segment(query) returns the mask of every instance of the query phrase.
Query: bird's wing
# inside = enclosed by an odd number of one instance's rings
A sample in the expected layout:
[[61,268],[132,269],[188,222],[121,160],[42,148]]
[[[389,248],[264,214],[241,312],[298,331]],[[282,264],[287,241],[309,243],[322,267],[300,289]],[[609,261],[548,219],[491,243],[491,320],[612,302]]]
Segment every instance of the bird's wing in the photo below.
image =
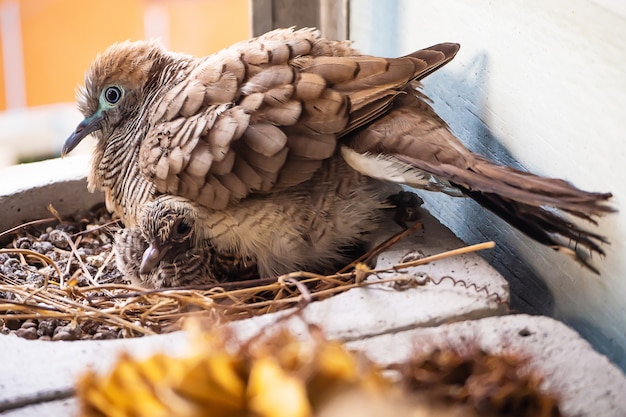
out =
[[394,100],[412,80],[419,79],[451,60],[459,48],[457,44],[439,44],[400,58],[389,59],[360,55],[345,42],[322,40],[316,31],[283,29],[271,32],[259,38],[240,43],[202,60],[187,76],[175,83],[154,103],[151,114],[151,128],[142,143],[140,154],[141,172],[156,184],[158,191],[184,196],[211,208],[221,208],[252,193],[281,189],[298,184],[310,178],[324,160],[334,154],[338,138],[374,120],[387,111]]
[[[393,108],[380,118],[366,127],[350,135],[345,145],[348,150],[343,152],[346,161],[354,168],[364,174],[381,178],[367,170],[376,169],[378,173],[401,174],[401,181],[412,186],[429,189],[434,181],[438,184],[450,184],[495,213],[509,223],[536,240],[559,250],[567,248],[555,235],[602,254],[599,244],[606,241],[603,237],[579,227],[556,213],[555,209],[563,210],[577,217],[594,222],[592,216],[614,211],[606,202],[612,194],[582,191],[562,179],[542,177],[505,166],[495,164],[482,157],[471,152],[454,136],[444,121],[439,118],[418,91],[417,94],[407,94],[395,101]],[[373,162],[382,158],[390,167],[384,171],[374,167]],[[575,257],[584,262],[584,258],[574,251],[570,251]],[[422,174],[428,181],[420,183],[420,177],[414,173]],[[382,177],[391,181],[398,180]]]
[[394,158],[400,163],[430,173],[465,189],[485,193],[493,193],[514,201],[535,206],[547,205],[570,212],[580,217],[586,218],[583,213],[594,215],[612,210],[603,204],[606,199],[610,197],[610,193],[595,193],[583,191],[560,179],[542,177],[509,167],[496,164],[468,150],[455,136],[419,93],[408,94],[397,100],[392,110],[365,128],[351,135],[347,144],[357,153],[383,154],[390,158]]

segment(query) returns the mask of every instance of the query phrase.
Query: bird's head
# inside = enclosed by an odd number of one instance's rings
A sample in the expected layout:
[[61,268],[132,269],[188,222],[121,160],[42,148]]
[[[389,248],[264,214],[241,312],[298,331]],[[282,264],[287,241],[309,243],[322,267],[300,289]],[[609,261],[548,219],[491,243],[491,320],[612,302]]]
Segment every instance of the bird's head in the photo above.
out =
[[200,236],[197,230],[197,214],[195,204],[181,197],[165,195],[147,204],[140,218],[140,228],[149,246],[144,252],[140,268],[140,273],[145,274],[158,265],[161,260],[175,257],[179,254],[193,249],[202,243],[197,240]]
[[139,108],[155,63],[159,62],[167,53],[158,42],[139,41],[135,42],[126,41],[112,45],[95,59],[85,76],[85,85],[79,88],[77,95],[78,107],[85,117],[66,141],[62,150],[62,155],[69,154],[89,133],[94,133],[98,139],[108,137],[119,123],[132,114]]

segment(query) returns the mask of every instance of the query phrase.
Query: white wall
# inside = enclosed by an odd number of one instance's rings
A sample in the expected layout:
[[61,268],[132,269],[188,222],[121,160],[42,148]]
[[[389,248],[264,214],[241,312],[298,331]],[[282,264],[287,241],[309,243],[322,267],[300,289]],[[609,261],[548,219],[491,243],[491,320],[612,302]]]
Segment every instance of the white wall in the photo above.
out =
[[[43,159],[60,155],[62,145],[83,118],[75,103],[58,103],[51,105],[17,108],[4,111],[0,111],[0,168],[9,166],[17,163],[21,160]],[[95,140],[85,140],[71,155],[91,153],[95,144]]]
[[596,258],[595,263],[601,271],[601,278],[589,273],[564,256],[560,256],[513,231],[472,202],[431,194],[427,196],[427,207],[469,244],[491,238],[498,241],[498,249],[486,256],[511,281],[514,308],[555,316],[570,324],[624,369],[626,365],[626,162],[626,3],[613,0],[418,0],[352,0],[350,6],[350,37],[363,52],[394,57],[438,42],[453,41],[461,43],[461,50],[453,62],[426,80],[426,91],[435,101],[435,107],[461,139],[473,150],[505,163],[516,165],[518,160],[525,169],[544,175],[565,178],[585,190],[614,192],[613,204],[622,212],[602,218],[598,230],[610,239],[606,258]]

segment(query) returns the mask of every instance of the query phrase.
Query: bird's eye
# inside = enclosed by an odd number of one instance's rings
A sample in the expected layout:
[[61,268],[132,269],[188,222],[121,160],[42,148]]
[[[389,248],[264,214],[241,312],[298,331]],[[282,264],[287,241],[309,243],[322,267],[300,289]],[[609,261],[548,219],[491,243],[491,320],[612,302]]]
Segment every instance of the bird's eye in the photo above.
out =
[[115,86],[111,86],[106,89],[104,93],[104,97],[107,102],[111,104],[115,104],[120,100],[122,96],[122,92],[119,87]]
[[184,237],[190,233],[191,231],[191,226],[185,222],[183,221],[178,221],[175,227],[175,231],[178,237]]

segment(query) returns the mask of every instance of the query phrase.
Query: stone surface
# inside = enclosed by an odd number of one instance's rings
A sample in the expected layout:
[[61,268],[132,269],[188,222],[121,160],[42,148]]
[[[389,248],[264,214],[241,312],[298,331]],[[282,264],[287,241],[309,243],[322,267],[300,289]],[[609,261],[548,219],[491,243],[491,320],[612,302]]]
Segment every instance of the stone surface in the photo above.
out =
[[47,207],[50,203],[62,216],[71,214],[79,209],[88,208],[104,200],[103,193],[91,193],[87,191],[86,175],[88,168],[89,159],[88,155],[82,155],[18,165],[2,169],[1,174],[3,181],[0,181],[0,207],[2,211],[0,218],[0,232],[28,221],[52,217]]
[[[414,285],[399,290],[387,281],[355,289],[306,306],[296,315],[284,320],[296,333],[305,334],[311,324],[321,326],[327,337],[348,341],[351,346],[366,351],[371,358],[379,362],[404,360],[418,344],[423,348],[455,343],[476,343],[483,349],[494,352],[513,349],[528,357],[546,376],[545,384],[562,394],[565,416],[620,416],[625,414],[626,383],[622,373],[604,357],[596,352],[574,332],[559,322],[541,317],[520,316],[492,317],[506,312],[509,296],[507,283],[476,252],[390,273],[381,273],[368,277],[370,281],[398,276],[412,278]],[[187,336],[183,331],[171,334],[124,340],[61,342],[32,341],[10,336],[0,336],[0,355],[3,359],[3,371],[0,375],[0,409],[10,416],[75,415],[77,405],[74,397],[67,398],[78,377],[87,369],[107,371],[123,349],[141,358],[161,350],[176,356],[185,353]],[[0,188],[0,205],[7,213],[0,221],[0,228],[5,229],[27,220],[49,217],[45,207],[51,202],[63,215],[101,201],[102,195],[87,193],[85,178],[87,158],[79,157],[14,167],[5,171],[15,181]],[[378,258],[376,268],[387,268],[403,260],[436,254],[464,246],[453,234],[423,210],[424,233],[408,236]],[[242,339],[267,331],[288,311],[256,317],[230,324]],[[42,396],[50,398],[53,392],[65,393],[58,400],[25,406]],[[398,227],[390,222],[376,240],[398,231]]]
[[[172,355],[183,354],[186,348],[186,334],[181,331],[167,335],[132,339],[92,341],[58,342],[27,340],[12,336],[0,335],[0,357],[3,357],[3,369],[0,375],[0,412],[19,399],[36,398],[38,393],[46,393],[57,390],[64,391],[71,389],[80,375],[88,369],[104,371],[114,363],[122,350],[128,351],[138,357],[146,357],[158,351],[166,351]],[[36,414],[37,413],[23,415],[55,415],[51,413]],[[33,408],[40,409],[44,405]]]
[[[530,368],[544,376],[544,388],[559,396],[563,415],[582,417],[587,416],[620,417],[626,415],[626,379],[618,368],[597,352],[575,332],[560,322],[542,316],[514,315],[473,320],[427,328],[418,328],[370,337],[358,338],[348,343],[348,347],[363,351],[380,365],[407,360],[416,350],[427,352],[437,347],[466,347],[471,344],[491,353],[514,352],[527,359]],[[34,387],[46,392],[55,389],[69,389],[76,377],[88,367],[105,371],[112,363],[120,349],[126,349],[140,357],[162,349],[173,355],[183,354],[186,348],[186,333],[180,332],[174,334],[123,341],[85,342],[38,342],[5,337],[1,344],[0,353],[9,365],[21,350],[29,362],[28,374],[21,368],[2,373],[0,410],[17,397],[14,380],[21,389],[21,398],[34,394]],[[78,407],[74,398],[9,410],[5,416],[73,415]],[[274,325],[277,314],[272,314],[230,324],[242,339],[268,330],[268,326]],[[307,333],[306,320],[293,316],[286,325],[301,334]],[[3,394],[8,390],[10,395]]]
[[472,344],[490,353],[514,352],[529,360],[527,365],[544,376],[544,387],[559,396],[564,416],[584,416],[621,417],[626,416],[626,379],[623,373],[603,355],[594,351],[590,344],[574,331],[559,321],[542,316],[512,315],[444,325],[426,329],[422,328],[394,334],[389,334],[348,343],[349,347],[366,351],[371,358],[383,364],[408,360],[416,349],[428,352],[437,347],[457,347],[463,349]]
[[[398,291],[392,288],[389,283],[354,289],[306,306],[298,316],[290,320],[297,325],[314,324],[322,327],[329,338],[347,340],[356,340],[381,334],[463,320],[495,315],[503,312],[507,305],[494,296],[444,280],[440,285],[428,284]],[[10,336],[0,336],[0,355],[6,364],[0,376],[0,408],[18,398],[31,397],[42,391],[68,390],[86,368],[107,369],[123,349],[137,355],[146,355],[161,349],[176,355],[184,351],[184,333],[178,332],[164,335],[118,340],[61,342],[32,341]],[[243,320],[233,324],[241,338],[251,337],[258,332],[264,332],[280,317],[290,312],[286,311]],[[473,276],[479,277],[492,275],[492,286],[500,288],[499,299],[506,301],[508,296],[506,283],[474,254],[468,255],[468,265],[478,264],[482,267],[473,269]],[[449,275],[451,270],[445,261],[440,261],[429,273],[436,277]],[[422,245],[429,244],[429,239],[438,237],[433,222],[428,239],[423,239]]]

